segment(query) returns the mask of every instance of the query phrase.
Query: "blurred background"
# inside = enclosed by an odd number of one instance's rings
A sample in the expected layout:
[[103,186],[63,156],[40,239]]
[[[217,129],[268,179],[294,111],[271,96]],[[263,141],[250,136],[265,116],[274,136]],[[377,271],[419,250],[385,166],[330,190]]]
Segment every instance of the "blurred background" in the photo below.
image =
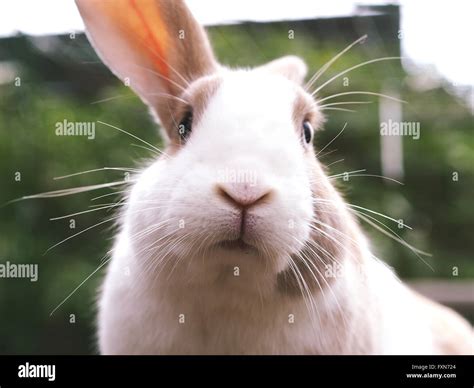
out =
[[[414,246],[433,255],[422,260],[409,249],[367,223],[361,224],[370,236],[376,255],[390,265],[412,286],[474,320],[474,235],[474,178],[473,61],[468,42],[473,35],[471,3],[460,1],[386,3],[382,1],[339,2],[283,1],[227,1],[225,7],[209,1],[188,1],[199,21],[206,24],[219,61],[230,66],[257,65],[286,54],[300,55],[307,62],[311,75],[346,46],[367,33],[368,38],[338,59],[317,82],[317,87],[344,70],[373,58],[403,56],[402,60],[380,61],[352,70],[331,82],[317,94],[320,99],[340,93],[363,91],[388,94],[408,102],[404,104],[373,95],[349,94],[332,97],[325,102],[366,101],[371,104],[331,106],[324,129],[316,135],[315,146],[318,150],[333,142],[319,155],[348,202],[401,220],[414,229],[399,228],[397,223],[367,212]],[[152,156],[138,141],[117,130],[97,123],[95,137],[55,136],[56,123],[64,120],[84,122],[102,121],[120,127],[158,147],[162,142],[145,106],[103,66],[82,33],[82,24],[72,1],[20,1],[2,1],[0,27],[0,204],[30,194],[124,180],[124,171],[103,170],[57,180],[53,178],[78,172],[108,167],[135,168]],[[53,221],[49,219],[92,209],[94,205],[120,200],[120,188],[108,188],[57,198],[25,200],[0,207],[0,263],[38,263],[39,281],[0,278],[0,354],[96,354],[94,333],[96,292],[104,269],[94,272],[112,243],[113,231],[110,221],[99,225],[45,252],[55,244],[114,215],[104,209]],[[419,125],[419,136],[381,136],[380,124],[389,120]],[[57,306],[86,279],[85,283],[56,310]],[[334,139],[346,122],[346,130]]]

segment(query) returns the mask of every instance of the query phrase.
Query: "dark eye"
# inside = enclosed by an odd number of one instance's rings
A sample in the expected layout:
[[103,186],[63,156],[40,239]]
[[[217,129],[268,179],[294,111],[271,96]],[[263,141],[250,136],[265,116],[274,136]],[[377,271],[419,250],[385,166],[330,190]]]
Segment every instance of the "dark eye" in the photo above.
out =
[[191,133],[192,127],[193,116],[192,111],[188,111],[183,117],[179,125],[178,126],[178,132],[180,137],[182,141],[186,140],[190,133]]
[[312,126],[310,122],[307,120],[306,119],[303,123],[303,131],[304,139],[307,144],[311,143],[314,131]]

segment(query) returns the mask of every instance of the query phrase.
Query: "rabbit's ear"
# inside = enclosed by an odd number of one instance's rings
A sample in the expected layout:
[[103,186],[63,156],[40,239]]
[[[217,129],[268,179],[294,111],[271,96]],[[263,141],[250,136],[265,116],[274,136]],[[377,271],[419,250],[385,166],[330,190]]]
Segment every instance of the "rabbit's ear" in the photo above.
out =
[[282,75],[292,81],[298,84],[302,83],[307,73],[307,67],[304,61],[300,58],[296,56],[288,55],[290,56],[285,56],[258,67],[256,68],[266,71],[268,71]]
[[179,97],[190,82],[205,75],[215,72],[218,67],[204,29],[196,21],[182,0],[75,0],[84,21],[89,39],[105,64],[143,99],[159,117],[161,122],[170,138],[175,138],[176,128],[181,118],[175,116]]

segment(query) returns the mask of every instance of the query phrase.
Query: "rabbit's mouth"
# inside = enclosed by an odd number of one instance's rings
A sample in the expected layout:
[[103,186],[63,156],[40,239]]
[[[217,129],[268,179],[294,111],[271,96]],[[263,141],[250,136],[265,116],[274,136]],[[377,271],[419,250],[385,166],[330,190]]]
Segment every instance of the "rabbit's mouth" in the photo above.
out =
[[230,240],[226,240],[220,241],[220,242],[216,244],[221,248],[228,250],[237,251],[241,251],[245,253],[251,253],[252,251],[256,251],[257,249],[256,247],[245,242],[242,238],[237,238],[239,239]]

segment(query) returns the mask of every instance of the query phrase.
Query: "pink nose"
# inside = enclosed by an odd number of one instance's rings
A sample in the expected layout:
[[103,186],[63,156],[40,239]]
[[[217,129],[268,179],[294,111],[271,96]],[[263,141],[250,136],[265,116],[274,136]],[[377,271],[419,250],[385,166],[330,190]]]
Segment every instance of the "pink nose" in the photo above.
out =
[[216,191],[219,197],[220,197],[228,203],[235,207],[246,208],[260,204],[269,200],[272,194],[272,190],[256,185],[257,186],[252,186],[247,183],[229,183],[227,184],[220,184],[216,185]]

